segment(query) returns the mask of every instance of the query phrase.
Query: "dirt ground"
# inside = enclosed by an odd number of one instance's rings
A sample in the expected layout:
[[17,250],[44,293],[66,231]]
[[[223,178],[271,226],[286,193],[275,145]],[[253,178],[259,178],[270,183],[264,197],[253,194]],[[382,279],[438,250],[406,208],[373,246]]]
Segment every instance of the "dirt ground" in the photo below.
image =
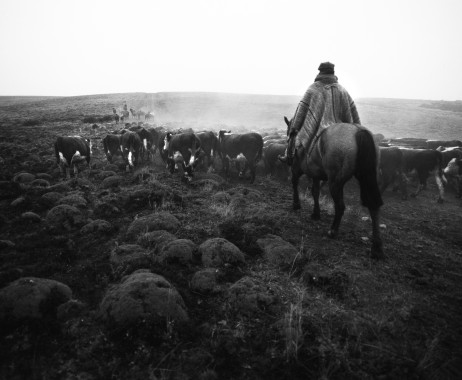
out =
[[[2,326],[0,341],[0,378],[13,379],[455,379],[462,377],[462,204],[451,188],[447,187],[445,203],[438,205],[435,181],[430,178],[428,188],[415,198],[404,200],[390,189],[385,190],[381,219],[381,229],[386,259],[379,261],[369,258],[371,229],[367,211],[360,206],[356,180],[348,182],[345,197],[347,207],[338,238],[331,240],[325,235],[333,217],[333,206],[325,188],[321,196],[321,222],[310,219],[312,203],[306,180],[302,181],[302,210],[292,211],[291,184],[283,179],[267,178],[260,164],[255,183],[251,185],[234,172],[228,183],[217,174],[199,172],[192,183],[182,183],[180,174],[168,174],[158,157],[128,174],[119,166],[117,174],[123,178],[119,186],[104,188],[101,173],[108,167],[99,140],[108,132],[103,125],[93,131],[90,124],[74,122],[46,123],[33,126],[3,125],[0,130],[0,181],[10,181],[19,172],[46,173],[50,186],[65,182],[68,186],[63,195],[78,194],[86,200],[81,212],[96,220],[97,206],[102,199],[118,199],[121,212],[97,217],[109,222],[113,228],[104,234],[82,234],[79,229],[56,233],[47,228],[45,221],[50,208],[40,200],[46,190],[23,185],[8,192],[4,182],[0,202],[0,288],[17,279],[28,276],[57,280],[71,287],[73,299],[80,301],[79,309],[59,319],[55,316]],[[182,295],[189,317],[187,326],[173,328],[142,325],[125,329],[113,328],[99,318],[100,303],[109,287],[121,281],[110,261],[111,250],[127,241],[127,228],[133,220],[160,211],[169,212],[181,222],[174,234],[177,238],[190,239],[198,246],[209,238],[222,237],[237,245],[245,254],[245,264],[221,268],[216,290],[206,293],[193,290],[191,284],[194,274],[205,267],[199,259],[186,264],[153,262],[148,269],[165,277]],[[91,174],[87,169],[78,175],[80,180],[63,181],[54,160],[53,143],[56,135],[90,134],[96,146],[93,153]],[[276,265],[263,254],[256,241],[268,234],[277,235],[294,246],[299,254],[286,265]],[[245,277],[259,286],[255,299],[242,295],[240,304],[232,296],[231,287]],[[155,191],[162,185],[166,193],[156,202],[151,196],[129,197],[136,191]],[[24,212],[38,214],[40,220],[24,218]],[[218,192],[231,201],[222,202]]]

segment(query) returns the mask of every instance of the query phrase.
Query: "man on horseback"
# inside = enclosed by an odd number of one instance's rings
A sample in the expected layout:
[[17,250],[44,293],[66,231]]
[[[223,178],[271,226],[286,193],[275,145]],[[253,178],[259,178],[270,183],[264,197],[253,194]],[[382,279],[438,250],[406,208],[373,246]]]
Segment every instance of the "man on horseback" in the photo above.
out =
[[[318,122],[320,128],[324,128],[331,124],[340,123],[345,123],[360,124],[360,120],[355,103],[345,88],[338,83],[338,79],[334,72],[334,64],[327,62],[322,62],[318,68],[319,73],[316,77],[314,82],[307,90],[297,109],[291,125],[291,130],[295,132],[299,132],[307,116],[313,118],[315,122]],[[285,155],[278,158],[283,162],[287,162],[291,166],[291,157],[293,153],[286,150]],[[320,119],[316,120],[317,116]]]

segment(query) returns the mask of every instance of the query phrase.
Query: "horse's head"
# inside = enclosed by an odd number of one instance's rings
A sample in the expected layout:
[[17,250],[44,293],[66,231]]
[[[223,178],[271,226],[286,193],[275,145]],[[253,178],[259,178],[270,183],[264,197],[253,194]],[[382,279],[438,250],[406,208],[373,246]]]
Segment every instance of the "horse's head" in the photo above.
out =
[[292,127],[293,122],[293,118],[289,121],[286,116],[284,116],[284,120],[287,126],[287,161],[289,165],[292,165],[295,152],[295,144],[296,138],[298,131]]

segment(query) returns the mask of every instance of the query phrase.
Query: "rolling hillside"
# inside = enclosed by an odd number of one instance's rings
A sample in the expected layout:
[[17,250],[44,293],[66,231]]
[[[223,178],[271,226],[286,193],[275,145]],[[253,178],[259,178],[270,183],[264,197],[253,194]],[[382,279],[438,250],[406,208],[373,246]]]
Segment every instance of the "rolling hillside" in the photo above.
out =
[[[221,127],[262,131],[285,129],[283,115],[292,116],[301,96],[254,95],[215,93],[134,93],[94,95],[72,97],[0,97],[0,126],[4,124],[16,124],[21,125],[27,120],[40,122],[78,121],[87,116],[96,115],[100,116],[112,113],[112,107],[121,108],[124,103],[135,109],[152,110],[155,114],[157,123],[174,123],[201,129],[206,128],[217,129]],[[462,113],[442,109],[441,102],[434,102],[423,100],[366,98],[355,100],[363,123],[375,133],[381,133],[388,138],[397,137],[410,137],[434,139],[462,139]],[[441,108],[429,108],[436,106]]]

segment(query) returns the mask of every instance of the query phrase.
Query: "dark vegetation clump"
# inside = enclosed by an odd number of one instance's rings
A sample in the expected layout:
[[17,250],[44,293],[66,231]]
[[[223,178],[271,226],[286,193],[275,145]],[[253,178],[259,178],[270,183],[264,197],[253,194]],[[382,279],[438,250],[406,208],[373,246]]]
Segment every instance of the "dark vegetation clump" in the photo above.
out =
[[114,116],[112,115],[102,115],[104,116],[98,115],[90,115],[92,116],[87,116],[83,118],[82,122],[85,123],[105,123],[114,121]]
[[42,124],[42,120],[33,118],[35,119],[27,119],[23,122],[23,126],[35,126],[40,125]]

